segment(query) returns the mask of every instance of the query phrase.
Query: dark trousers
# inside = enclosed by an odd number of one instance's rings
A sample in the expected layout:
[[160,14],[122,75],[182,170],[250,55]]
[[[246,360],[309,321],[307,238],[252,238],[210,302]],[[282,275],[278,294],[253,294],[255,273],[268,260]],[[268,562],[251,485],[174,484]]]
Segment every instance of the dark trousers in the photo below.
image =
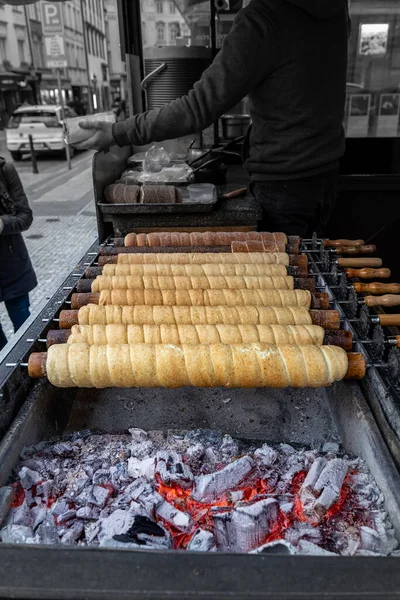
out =
[[[29,306],[29,296],[30,295],[27,294],[5,301],[5,305],[9,316],[12,322],[14,327],[14,331],[18,330],[30,315]],[[0,324],[0,351],[7,343],[7,339]]]
[[309,238],[315,230],[319,237],[323,236],[336,201],[338,175],[336,171],[314,178],[292,181],[267,182],[253,183],[251,189],[254,196],[263,209],[263,219],[260,225],[260,231],[283,232],[289,235],[296,235]]

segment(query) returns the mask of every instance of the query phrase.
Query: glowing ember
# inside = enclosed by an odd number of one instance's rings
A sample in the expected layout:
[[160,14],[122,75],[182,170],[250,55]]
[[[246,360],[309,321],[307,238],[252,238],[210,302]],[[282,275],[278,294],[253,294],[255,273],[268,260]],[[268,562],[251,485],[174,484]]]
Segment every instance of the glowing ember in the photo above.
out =
[[304,449],[297,450],[286,444],[256,447],[213,431],[197,431],[166,435],[134,429],[130,435],[93,435],[88,432],[54,444],[50,443],[26,449],[22,454],[10,512],[0,529],[0,537],[5,542],[87,545],[121,548],[186,549],[193,551],[263,552],[281,541],[290,552],[353,555],[389,554],[397,545],[384,509],[384,499],[362,460]]

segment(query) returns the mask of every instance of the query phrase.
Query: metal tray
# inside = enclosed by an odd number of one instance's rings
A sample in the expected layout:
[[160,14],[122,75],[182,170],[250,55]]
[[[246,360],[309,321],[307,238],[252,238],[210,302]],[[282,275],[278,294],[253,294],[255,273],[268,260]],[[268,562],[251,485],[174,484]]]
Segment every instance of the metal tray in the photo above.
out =
[[188,202],[184,195],[182,203],[147,203],[143,204],[139,203],[135,204],[129,204],[125,203],[121,204],[114,204],[99,202],[98,206],[102,214],[164,214],[179,213],[202,213],[211,212],[214,208],[218,200],[218,195],[217,188],[215,188],[214,197],[212,203],[192,202]]

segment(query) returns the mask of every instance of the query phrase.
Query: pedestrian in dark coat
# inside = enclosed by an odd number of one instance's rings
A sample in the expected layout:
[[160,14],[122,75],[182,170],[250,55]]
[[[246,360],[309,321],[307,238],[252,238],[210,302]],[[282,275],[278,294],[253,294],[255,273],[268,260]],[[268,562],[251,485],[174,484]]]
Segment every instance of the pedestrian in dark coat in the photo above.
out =
[[[4,302],[15,331],[20,327],[29,316],[29,292],[35,288],[37,284],[36,276],[34,271],[21,233],[29,229],[33,220],[32,212],[29,206],[28,201],[16,169],[12,163],[8,163],[0,157],[0,302]],[[7,341],[0,324],[0,349],[6,345]]]

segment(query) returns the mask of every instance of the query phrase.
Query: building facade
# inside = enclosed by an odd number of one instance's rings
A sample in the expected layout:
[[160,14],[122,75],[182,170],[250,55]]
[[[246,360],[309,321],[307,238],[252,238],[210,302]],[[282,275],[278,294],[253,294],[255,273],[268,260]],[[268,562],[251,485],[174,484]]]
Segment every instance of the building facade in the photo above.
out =
[[184,39],[189,36],[189,29],[186,22],[178,8],[174,0],[141,0],[142,32],[142,39],[144,48],[148,47],[161,46],[177,45],[182,38]]
[[127,77],[125,61],[122,61],[120,39],[119,18],[118,13],[117,0],[104,0],[106,37],[107,47],[107,56],[109,68],[110,87],[111,103],[116,103],[120,100],[127,101]]

